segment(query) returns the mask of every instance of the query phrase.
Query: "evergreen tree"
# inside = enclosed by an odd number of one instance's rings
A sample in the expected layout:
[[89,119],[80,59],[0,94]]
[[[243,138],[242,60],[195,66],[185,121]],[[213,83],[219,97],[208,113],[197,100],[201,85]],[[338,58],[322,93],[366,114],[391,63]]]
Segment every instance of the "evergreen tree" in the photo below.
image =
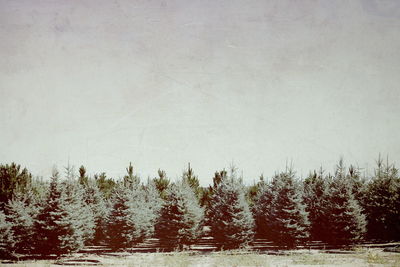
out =
[[352,189],[351,183],[346,175],[345,168],[342,160],[340,160],[335,172],[335,176],[330,185],[330,190],[328,198],[327,216],[330,223],[328,240],[331,244],[338,245],[346,245],[358,242],[363,239],[366,229],[366,220],[365,216],[362,212],[362,209],[355,198]]
[[2,210],[0,210],[0,259],[5,259],[3,258],[11,257],[13,253],[15,248],[15,244],[14,235],[12,231],[12,224],[6,220],[6,216]]
[[318,173],[315,171],[308,176],[304,182],[304,202],[306,206],[306,211],[309,215],[310,226],[310,236],[311,240],[327,241],[328,239],[327,235],[329,234],[329,223],[327,211],[328,201],[329,184],[323,173],[322,168]]
[[28,172],[27,168],[21,169],[21,166],[14,163],[9,164],[0,164],[0,209],[4,210],[5,205],[12,199],[12,195],[17,192],[25,192],[26,188],[30,185],[32,179],[32,175]]
[[[74,245],[74,242],[83,244],[88,241],[93,240],[95,231],[95,217],[91,208],[89,204],[86,203],[85,198],[85,190],[77,181],[73,180],[65,180],[61,185],[62,193],[64,204],[64,210],[67,211],[67,216],[65,220],[72,225],[69,226],[73,229],[73,234],[69,237],[65,237],[66,242],[70,242]],[[68,238],[72,240],[68,241]]]
[[160,243],[164,246],[166,245],[170,248],[177,247],[181,250],[185,245],[189,245],[191,244],[200,237],[204,215],[204,211],[200,206],[196,197],[195,193],[188,183],[187,173],[184,173],[182,181],[171,185],[166,191],[166,200],[160,212],[160,216],[156,228],[156,236],[160,239]]
[[94,230],[94,234],[92,238],[88,238],[88,241],[95,244],[98,244],[106,240],[106,232],[107,218],[109,215],[109,209],[106,202],[97,185],[93,180],[87,180],[85,188],[84,201],[89,208],[90,208],[93,215]]
[[139,184],[133,187],[130,184],[128,188],[120,184],[115,188],[112,201],[113,205],[110,214],[108,224],[108,241],[110,246],[114,249],[128,248],[148,237],[152,235],[154,231],[154,224],[156,215],[155,212],[156,207],[151,206],[155,203],[143,187],[139,185]]
[[125,175],[123,179],[124,187],[129,188],[133,188],[140,184],[140,179],[138,176],[134,175],[133,171],[133,167],[131,163],[130,163],[128,167],[127,169],[126,167],[127,175]]
[[271,229],[275,215],[274,206],[276,200],[276,196],[272,190],[270,184],[263,183],[260,187],[256,196],[254,205],[252,210],[254,215],[256,235],[262,238],[267,238],[271,240],[273,239],[273,232]]
[[364,208],[365,208],[368,220],[368,237],[374,239],[390,241],[388,240],[400,240],[400,213],[399,209],[400,205],[400,179],[398,173],[398,169],[392,164],[386,163],[379,157],[375,174],[373,178],[368,185],[363,203]]
[[199,200],[201,197],[202,192],[199,181],[198,177],[194,174],[193,170],[190,165],[190,162],[188,165],[188,169],[183,173],[183,177],[182,179],[191,187],[194,192],[197,199]]
[[[89,211],[82,205],[82,200],[76,187],[73,186],[72,181],[68,180],[62,184],[58,182],[58,172],[54,170],[52,177],[47,198],[40,210],[35,223],[36,241],[36,251],[42,255],[54,254],[59,255],[76,251],[83,247],[85,239],[85,235],[90,231],[91,226],[87,224],[86,216]],[[70,178],[68,172],[66,177]]]
[[166,197],[166,193],[165,192],[168,187],[170,183],[170,180],[167,178],[166,173],[165,171],[159,169],[158,172],[159,177],[158,178],[154,178],[153,181],[156,186],[157,190],[158,190],[161,197],[164,198]]
[[233,167],[229,178],[225,171],[221,172],[214,181],[213,195],[211,199],[208,215],[211,228],[211,234],[214,238],[220,248],[228,249],[233,248],[237,248],[246,245],[252,241],[254,236],[254,220],[250,211],[248,203],[246,202],[245,191],[244,187],[240,179],[236,178],[235,171]]
[[114,249],[119,249],[124,247],[128,247],[131,243],[131,238],[130,233],[133,229],[134,226],[130,225],[130,220],[128,219],[130,214],[128,202],[129,200],[128,195],[125,188],[119,186],[116,188],[114,190],[112,201],[113,205],[110,213],[108,225],[107,229],[108,239],[108,244]]
[[6,207],[7,219],[12,225],[12,230],[14,237],[16,252],[21,253],[29,253],[33,251],[34,247],[33,245],[35,236],[34,235],[34,221],[36,217],[38,212],[36,200],[34,196],[32,191],[28,191],[25,193],[18,193],[14,195],[12,200],[10,200]]
[[115,187],[116,187],[117,183],[112,179],[107,177],[105,172],[100,173],[102,174],[95,174],[94,176],[94,180],[95,178],[98,187],[100,191],[107,200],[111,198]]
[[[152,215],[152,223],[154,227],[159,218],[161,209],[162,209],[164,203],[164,199],[162,199],[160,195],[156,185],[153,180],[148,179],[147,183],[145,187],[145,195],[146,203]],[[153,231],[154,233],[154,228]]]
[[83,186],[87,185],[89,180],[88,176],[86,174],[86,170],[84,166],[82,164],[81,167],[79,169],[79,180],[78,178],[79,184],[81,184]]
[[355,167],[352,165],[349,166],[346,177],[349,182],[351,187],[352,193],[359,205],[362,205],[362,203],[365,198],[366,189],[367,185],[366,183],[366,179],[361,177],[360,170],[360,169]]
[[275,243],[289,247],[293,247],[297,244],[303,242],[309,235],[309,224],[308,215],[302,202],[302,194],[300,186],[295,181],[294,173],[290,168],[279,174],[274,177],[270,186],[262,189],[256,203],[256,215],[257,229],[260,235],[272,239]]
[[61,254],[62,243],[61,238],[69,232],[63,220],[67,213],[63,209],[62,194],[58,180],[58,172],[54,169],[51,181],[47,198],[40,210],[36,222],[35,220],[36,240],[35,247],[37,252],[41,254]]

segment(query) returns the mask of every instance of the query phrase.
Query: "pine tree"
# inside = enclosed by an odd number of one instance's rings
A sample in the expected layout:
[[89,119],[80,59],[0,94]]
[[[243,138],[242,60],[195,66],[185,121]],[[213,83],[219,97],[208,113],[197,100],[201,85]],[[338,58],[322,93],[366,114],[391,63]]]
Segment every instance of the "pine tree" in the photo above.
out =
[[164,199],[162,199],[160,195],[156,185],[153,180],[148,179],[146,186],[144,187],[145,191],[145,196],[146,202],[145,202],[149,209],[152,216],[152,223],[154,227],[153,226],[152,234],[154,233],[154,229],[155,225],[159,218],[161,209],[162,209],[164,203]]
[[[88,235],[92,226],[87,218],[90,217],[90,212],[82,203],[81,193],[78,187],[69,179],[63,183],[58,183],[58,172],[54,171],[52,177],[47,198],[40,210],[35,222],[36,242],[35,247],[37,252],[44,255],[53,254],[59,255],[76,251],[83,247],[85,239],[85,235]],[[70,179],[70,170],[68,170],[66,177]]]
[[295,181],[294,173],[290,168],[279,174],[274,177],[270,186],[261,190],[256,205],[257,229],[260,235],[269,238],[277,244],[292,247],[308,238],[309,234],[309,224],[308,215],[302,202],[302,194],[300,186]]
[[365,208],[368,220],[368,237],[373,239],[389,241],[392,240],[400,240],[400,214],[399,210],[400,204],[400,179],[398,173],[398,169],[392,164],[386,163],[379,157],[375,174],[373,178],[368,185],[363,203],[364,208]]
[[188,168],[187,170],[183,172],[183,176],[182,179],[191,187],[194,192],[197,199],[199,200],[201,197],[202,192],[199,181],[198,177],[194,174],[193,170],[190,165],[190,163],[188,163]]
[[79,184],[81,184],[83,186],[87,185],[89,180],[88,176],[86,174],[86,169],[82,164],[81,167],[79,169],[79,180],[78,178]]
[[191,244],[200,237],[204,215],[204,211],[200,206],[196,197],[195,193],[188,183],[186,173],[184,173],[182,181],[172,184],[166,191],[166,200],[160,212],[160,216],[157,224],[156,225],[156,235],[160,240],[161,245],[171,248],[175,247],[182,249],[185,245],[189,245]]
[[144,239],[153,235],[154,231],[155,216],[153,208],[149,205],[152,203],[147,201],[149,200],[147,193],[142,185],[138,184],[133,188],[128,188],[128,195],[129,199],[128,201],[129,213],[129,217],[130,223],[133,227],[132,237],[133,243],[139,242],[144,240]]
[[108,243],[113,249],[118,249],[129,246],[131,242],[130,233],[133,229],[128,218],[130,214],[128,203],[129,198],[125,188],[120,186],[114,189],[113,197],[112,201],[113,205],[110,213],[108,225],[107,227]]
[[21,253],[29,253],[33,251],[34,247],[33,245],[34,241],[34,221],[36,217],[38,212],[36,200],[34,196],[32,191],[28,191],[24,193],[20,192],[15,194],[12,200],[8,203],[6,207],[7,219],[12,225],[12,230],[14,237],[16,252]]
[[271,227],[273,223],[273,220],[275,215],[273,206],[276,200],[275,201],[276,196],[272,190],[269,184],[264,183],[260,187],[258,191],[252,211],[253,211],[255,222],[255,230],[257,236],[263,238],[267,238],[271,240],[273,239],[273,231],[271,231]]
[[8,221],[6,220],[6,216],[2,210],[0,210],[0,259],[4,259],[10,257],[11,257],[14,252],[15,246],[14,234],[12,230],[12,224]]
[[35,248],[37,252],[44,255],[53,253],[58,254],[62,254],[62,249],[61,238],[68,233],[68,229],[63,222],[63,218],[67,215],[63,209],[62,194],[58,180],[58,172],[54,169],[51,181],[47,198],[40,210],[36,221],[35,222],[35,229],[36,237]]
[[125,175],[123,179],[124,187],[129,188],[133,188],[140,184],[140,178],[133,173],[133,167],[131,162],[128,167],[127,169],[126,167],[127,175]]
[[102,174],[95,174],[94,176],[94,180],[95,178],[98,187],[100,191],[104,196],[106,200],[111,199],[114,188],[118,185],[117,184],[113,179],[109,178],[107,178],[107,176],[105,172],[100,173]]
[[106,226],[107,218],[109,215],[109,209],[106,202],[97,185],[93,180],[88,179],[86,183],[84,196],[83,198],[86,205],[90,208],[93,215],[94,231],[94,235],[88,239],[89,243],[98,244],[106,240]]
[[19,192],[24,193],[26,189],[31,184],[32,176],[29,171],[25,168],[21,170],[21,166],[14,163],[9,164],[0,164],[0,209],[4,210],[5,205],[11,200],[14,193]]
[[236,177],[235,170],[233,167],[229,177],[227,176],[225,171],[221,172],[214,181],[213,195],[211,199],[208,215],[211,228],[211,234],[221,249],[237,248],[246,245],[252,241],[254,236],[254,220],[250,211],[249,205],[246,201],[245,190],[241,180]]
[[328,194],[329,190],[328,185],[329,184],[327,180],[324,176],[323,170],[321,168],[318,173],[315,171],[306,178],[304,182],[304,202],[306,205],[306,211],[309,215],[310,227],[310,236],[311,240],[326,241],[328,240],[329,228],[329,223],[327,211],[326,207],[328,206]]
[[348,171],[346,175],[346,179],[348,180],[352,190],[352,194],[360,206],[365,198],[366,188],[367,186],[365,177],[363,178],[361,177],[360,168],[357,168],[352,165],[350,165],[348,169]]
[[[83,246],[83,244],[93,239],[95,231],[95,218],[92,210],[90,206],[86,203],[85,198],[85,191],[83,187],[77,181],[73,180],[66,180],[61,184],[62,194],[64,202],[64,210],[67,211],[67,216],[65,220],[72,225],[70,225],[74,233],[69,236],[64,238],[66,243],[70,242],[73,246],[77,243],[82,244],[79,246]],[[71,239],[70,241],[67,239]]]
[[158,172],[159,177],[158,178],[154,178],[153,181],[161,197],[164,198],[166,197],[166,193],[165,192],[168,187],[170,183],[170,180],[167,178],[166,173],[165,171],[159,169]]
[[328,242],[335,245],[349,245],[360,241],[363,239],[366,229],[366,219],[361,207],[358,203],[354,196],[351,183],[346,175],[342,159],[340,160],[335,172],[335,176],[330,185],[330,190],[328,198],[327,216],[330,223]]
[[128,188],[121,184],[119,184],[114,191],[112,202],[112,207],[110,213],[108,224],[108,241],[110,246],[114,249],[128,248],[148,237],[152,235],[154,231],[154,224],[156,215],[155,210],[157,207],[152,206],[156,202],[143,187],[139,184],[133,187],[130,183]]

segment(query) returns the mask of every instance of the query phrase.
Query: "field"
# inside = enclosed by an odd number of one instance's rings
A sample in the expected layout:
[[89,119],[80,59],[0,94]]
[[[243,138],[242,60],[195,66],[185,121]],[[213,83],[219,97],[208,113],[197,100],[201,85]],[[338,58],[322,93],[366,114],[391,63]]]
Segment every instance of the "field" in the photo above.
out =
[[307,249],[279,251],[260,252],[244,250],[240,250],[216,252],[201,252],[197,251],[177,252],[159,253],[161,252],[149,253],[138,252],[132,253],[128,252],[106,253],[78,253],[56,259],[36,260],[23,260],[12,262],[3,262],[1,266],[20,267],[58,266],[62,265],[101,266],[172,266],[176,267],[183,266],[350,266],[400,266],[400,253],[394,252],[386,252],[383,248],[375,247],[371,248],[361,247],[350,250],[327,250]]

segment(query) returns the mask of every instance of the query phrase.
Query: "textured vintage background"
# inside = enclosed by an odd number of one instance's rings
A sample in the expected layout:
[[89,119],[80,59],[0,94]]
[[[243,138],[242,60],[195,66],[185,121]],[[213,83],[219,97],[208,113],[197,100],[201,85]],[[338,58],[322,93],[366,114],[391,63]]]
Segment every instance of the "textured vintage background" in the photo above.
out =
[[371,168],[380,151],[398,163],[400,159],[400,33],[400,5],[399,1],[172,1],[26,1],[0,0],[0,162],[17,161],[35,174],[48,176],[53,165],[66,166],[68,159],[75,165],[85,164],[89,172],[104,171],[115,177],[122,175],[128,162],[132,161],[142,177],[155,176],[158,168],[165,169],[171,178],[178,177],[189,160],[204,185],[209,183],[214,171],[227,166],[233,161],[243,172],[246,182],[250,182],[262,172],[267,176],[284,167],[286,160],[292,160],[299,175],[306,175],[308,171],[322,165],[330,171],[341,155],[348,162]]

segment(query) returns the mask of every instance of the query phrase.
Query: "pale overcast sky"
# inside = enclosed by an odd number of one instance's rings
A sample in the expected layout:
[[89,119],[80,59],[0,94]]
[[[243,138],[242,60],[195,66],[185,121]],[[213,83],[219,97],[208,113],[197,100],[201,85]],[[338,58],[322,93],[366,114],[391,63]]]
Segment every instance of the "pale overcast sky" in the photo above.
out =
[[308,171],[322,166],[331,171],[341,155],[347,163],[372,168],[379,153],[388,154],[391,160],[400,164],[400,1],[329,1],[231,1],[119,1],[100,0],[60,1],[30,1],[0,0],[0,163],[8,163],[14,161],[27,167],[33,174],[48,177],[54,164],[60,168],[70,162],[78,167],[83,163],[91,174],[104,171],[112,177],[121,177],[131,160],[141,178],[155,177],[158,168],[164,169],[171,178],[179,177],[189,160],[203,185],[211,182],[214,172],[230,165],[232,160],[243,173],[245,182],[250,183],[262,173],[267,177],[284,168],[287,160],[292,160],[299,176],[306,176]]

